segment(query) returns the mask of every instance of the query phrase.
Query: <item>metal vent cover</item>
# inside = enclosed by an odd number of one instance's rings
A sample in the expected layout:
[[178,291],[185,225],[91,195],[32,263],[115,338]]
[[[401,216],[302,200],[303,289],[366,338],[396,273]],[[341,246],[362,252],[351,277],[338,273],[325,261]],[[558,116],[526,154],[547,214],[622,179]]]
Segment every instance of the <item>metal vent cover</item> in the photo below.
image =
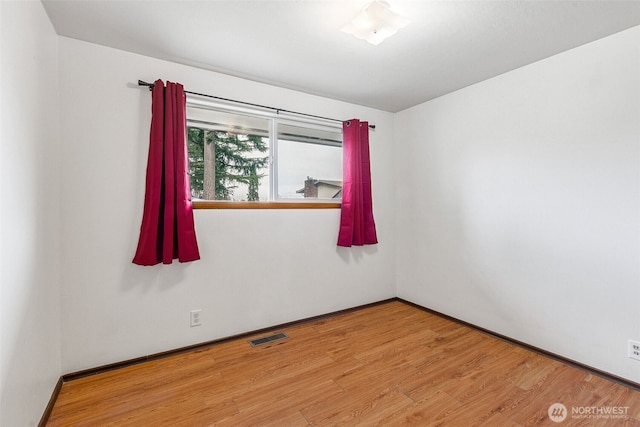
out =
[[255,347],[270,343],[276,341],[288,338],[287,334],[283,332],[279,332],[279,333],[274,334],[260,338],[254,339],[249,341],[250,345],[253,347]]

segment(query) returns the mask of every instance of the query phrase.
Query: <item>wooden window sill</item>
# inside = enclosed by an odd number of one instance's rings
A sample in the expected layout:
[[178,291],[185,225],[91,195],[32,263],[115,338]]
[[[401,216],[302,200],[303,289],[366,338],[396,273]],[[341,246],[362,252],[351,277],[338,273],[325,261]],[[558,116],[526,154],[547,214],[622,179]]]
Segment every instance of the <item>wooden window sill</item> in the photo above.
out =
[[192,201],[193,209],[341,209],[341,202],[241,202],[219,201]]

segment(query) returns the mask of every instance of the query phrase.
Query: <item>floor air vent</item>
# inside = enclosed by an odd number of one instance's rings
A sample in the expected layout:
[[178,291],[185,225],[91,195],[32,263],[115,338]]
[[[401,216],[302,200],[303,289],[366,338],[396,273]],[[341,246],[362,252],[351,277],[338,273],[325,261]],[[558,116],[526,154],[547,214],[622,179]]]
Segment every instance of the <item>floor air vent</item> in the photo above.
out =
[[260,338],[248,341],[252,347],[255,347],[267,344],[276,341],[288,338],[288,337],[289,336],[282,332]]

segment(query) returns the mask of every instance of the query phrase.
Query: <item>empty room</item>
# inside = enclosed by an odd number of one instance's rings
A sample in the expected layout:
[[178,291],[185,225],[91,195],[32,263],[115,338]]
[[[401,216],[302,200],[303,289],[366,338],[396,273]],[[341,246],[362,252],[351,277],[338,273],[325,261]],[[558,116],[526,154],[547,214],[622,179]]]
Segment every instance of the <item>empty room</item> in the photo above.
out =
[[391,426],[640,426],[640,1],[221,0],[199,1],[73,0],[0,0],[0,426]]

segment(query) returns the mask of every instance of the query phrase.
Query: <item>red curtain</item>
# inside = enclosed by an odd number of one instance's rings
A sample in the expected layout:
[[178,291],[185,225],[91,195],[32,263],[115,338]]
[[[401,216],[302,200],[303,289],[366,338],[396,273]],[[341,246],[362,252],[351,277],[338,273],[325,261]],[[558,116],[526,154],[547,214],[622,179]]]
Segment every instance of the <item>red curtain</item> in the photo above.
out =
[[195,232],[188,172],[188,162],[186,140],[186,99],[183,86],[177,83],[167,82],[166,89],[162,80],[156,80],[152,90],[152,114],[148,163],[147,168],[144,208],[139,240],[133,263],[146,266],[155,265],[160,263],[171,264],[174,258],[183,263],[200,259]]
[[354,119],[343,123],[343,184],[340,226],[338,238],[338,246],[349,247],[353,245],[359,246],[378,243],[373,215],[369,147],[369,128],[368,123]]

